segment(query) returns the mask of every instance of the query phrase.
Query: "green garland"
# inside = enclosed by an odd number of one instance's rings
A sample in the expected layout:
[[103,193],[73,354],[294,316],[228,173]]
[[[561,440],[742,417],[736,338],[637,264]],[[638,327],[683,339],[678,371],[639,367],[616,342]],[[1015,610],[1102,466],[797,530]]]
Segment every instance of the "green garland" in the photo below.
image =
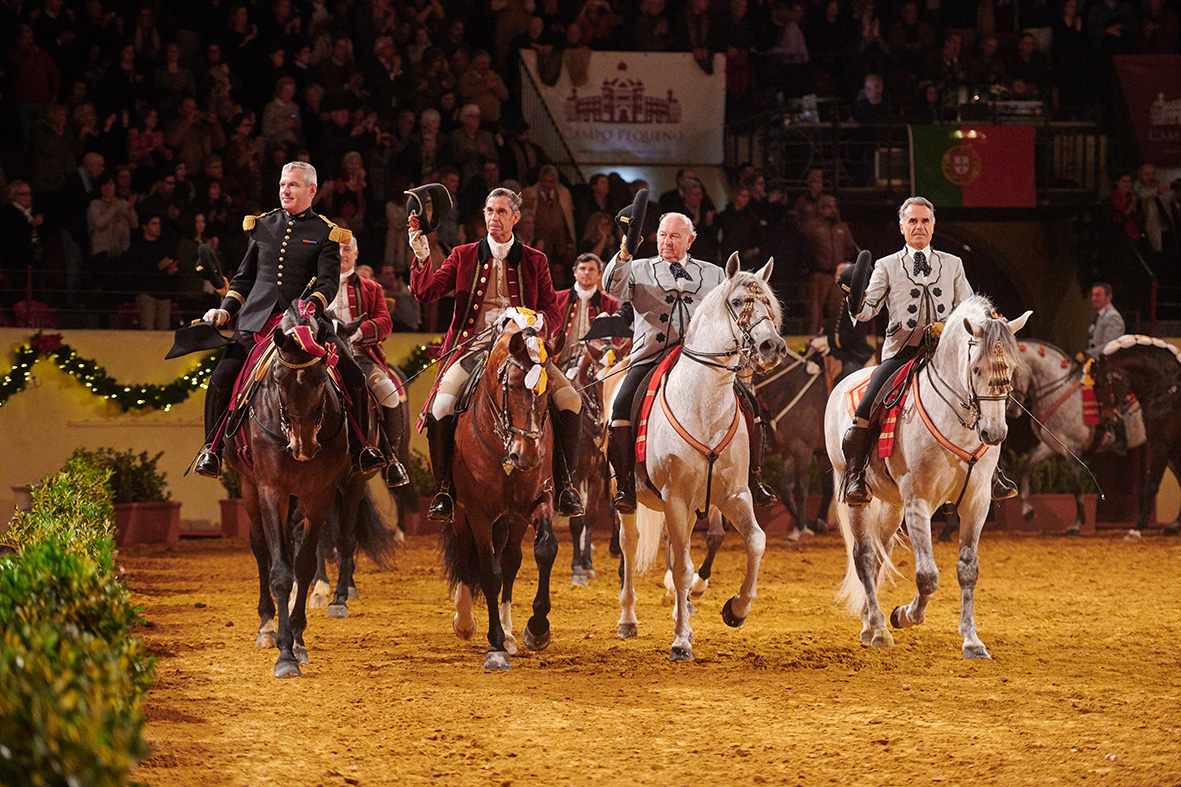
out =
[[[74,349],[61,341],[61,334],[43,334],[39,332],[15,351],[15,361],[12,370],[0,380],[0,408],[14,395],[24,390],[32,373],[32,367],[41,359],[52,360],[62,371],[78,380],[94,394],[114,403],[124,412],[135,410],[170,410],[172,406],[184,401],[199,388],[204,388],[216,364],[217,353],[211,353],[203,357],[194,369],[165,385],[124,384],[106,375],[105,369],[92,360],[79,357]],[[397,368],[410,380],[434,364],[438,341],[432,346],[419,344]]]
[[25,389],[35,363],[43,358],[51,360],[64,372],[78,380],[94,394],[114,403],[124,412],[132,410],[170,410],[172,406],[184,402],[196,389],[204,387],[215,366],[216,354],[212,353],[202,358],[194,369],[165,385],[146,385],[121,383],[106,375],[105,369],[92,360],[79,357],[75,350],[61,341],[61,334],[37,334],[17,349],[14,367],[0,382],[0,407],[13,395]]

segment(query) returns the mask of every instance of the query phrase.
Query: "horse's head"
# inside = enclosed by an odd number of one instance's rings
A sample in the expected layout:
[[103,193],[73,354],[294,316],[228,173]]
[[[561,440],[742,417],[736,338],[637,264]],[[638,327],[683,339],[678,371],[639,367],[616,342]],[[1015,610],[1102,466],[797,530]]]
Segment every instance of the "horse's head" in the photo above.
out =
[[[988,299],[982,296],[974,296],[958,307],[951,317],[940,341],[941,346],[948,341],[952,350],[962,352],[967,400],[960,403],[974,418],[974,426],[981,440],[988,445],[999,445],[1007,435],[1006,406],[1013,387],[1013,373],[1020,360],[1014,333],[1024,326],[1032,312],[1028,311],[1013,321],[1008,321],[996,313]],[[954,346],[962,342],[962,348]]]
[[768,284],[773,267],[773,258],[755,274],[741,272],[738,254],[734,252],[729,259],[725,269],[727,280],[721,287],[723,291],[722,299],[729,317],[731,334],[736,331],[739,352],[750,359],[757,368],[766,371],[778,365],[787,352],[786,344],[780,334],[782,315],[778,300]]
[[507,475],[516,470],[528,472],[536,469],[542,461],[544,428],[549,399],[548,392],[549,380],[545,365],[553,350],[536,330],[509,323],[489,354],[484,381],[488,395],[488,404],[493,416],[493,429],[503,443],[502,467]]
[[288,442],[287,448],[294,458],[300,461],[308,461],[316,456],[321,447],[317,437],[324,418],[325,408],[331,390],[327,366],[335,362],[335,347],[326,342],[326,328],[319,321],[301,316],[293,310],[289,310],[273,333],[277,354],[271,373],[276,385],[280,430]]

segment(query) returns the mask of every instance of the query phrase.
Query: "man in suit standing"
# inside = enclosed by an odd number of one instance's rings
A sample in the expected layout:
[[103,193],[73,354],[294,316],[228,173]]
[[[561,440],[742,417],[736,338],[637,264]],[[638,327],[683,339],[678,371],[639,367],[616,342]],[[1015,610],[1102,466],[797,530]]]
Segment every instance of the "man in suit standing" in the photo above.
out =
[[[608,294],[634,309],[633,344],[629,369],[618,389],[610,417],[608,457],[614,471],[618,490],[613,506],[622,513],[634,513],[636,509],[634,474],[636,437],[631,420],[632,401],[646,374],[670,351],[682,341],[692,316],[707,294],[725,280],[725,271],[714,263],[690,257],[688,251],[696,237],[693,222],[683,213],[669,213],[662,216],[657,233],[657,256],[632,259],[625,246],[612,258],[603,276]],[[774,501],[774,495],[759,480],[762,449],[762,424],[756,416],[750,439],[750,486],[755,505],[767,505]],[[735,387],[746,396],[747,405],[757,417],[758,409],[750,400],[750,395],[740,384]]]
[[1111,284],[1107,282],[1096,282],[1091,289],[1091,302],[1096,314],[1088,330],[1088,343],[1086,354],[1093,358],[1101,354],[1105,345],[1109,342],[1125,333],[1125,324],[1121,315],[1112,304],[1113,293]]

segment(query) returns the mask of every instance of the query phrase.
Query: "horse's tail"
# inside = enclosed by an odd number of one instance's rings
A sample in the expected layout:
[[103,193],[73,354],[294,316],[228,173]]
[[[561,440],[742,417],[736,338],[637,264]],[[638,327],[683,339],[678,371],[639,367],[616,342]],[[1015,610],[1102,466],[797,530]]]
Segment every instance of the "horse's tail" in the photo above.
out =
[[655,561],[659,551],[664,522],[663,515],[659,512],[641,504],[637,506],[636,523],[639,532],[637,544],[635,574],[643,574]]
[[[847,562],[846,574],[837,592],[836,601],[844,603],[849,612],[858,616],[863,615],[867,602],[864,586],[858,576],[853,556],[854,540],[848,507],[842,502],[837,505],[837,514],[841,532],[845,543]],[[868,530],[869,541],[877,557],[879,568],[876,583],[879,588],[886,582],[893,583],[900,573],[892,562],[891,553],[898,538],[893,535],[886,541],[882,541],[881,532],[875,524],[871,524]],[[866,519],[872,523],[877,523],[882,515],[882,505],[876,497],[869,502]],[[834,493],[839,499],[842,493],[840,475],[836,473],[837,477]]]
[[355,529],[355,535],[358,546],[381,568],[387,568],[389,559],[393,554],[396,544],[394,534],[390,531],[384,518],[376,506],[367,485],[357,510]]

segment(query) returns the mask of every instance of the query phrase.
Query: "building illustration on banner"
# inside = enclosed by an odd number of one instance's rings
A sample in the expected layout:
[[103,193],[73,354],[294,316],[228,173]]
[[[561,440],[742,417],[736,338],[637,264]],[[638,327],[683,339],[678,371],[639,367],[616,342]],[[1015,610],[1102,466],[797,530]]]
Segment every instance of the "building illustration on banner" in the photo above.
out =
[[[576,87],[572,87],[565,102],[565,117],[567,122],[621,123],[625,124],[680,123],[682,114],[681,104],[670,88],[664,98],[646,95],[644,81],[622,77],[604,78],[599,93],[580,97]],[[621,64],[620,70],[626,67]]]
[[1181,99],[1166,100],[1163,92],[1158,92],[1157,97],[1150,109],[1150,121],[1153,126],[1160,126],[1181,125]]

